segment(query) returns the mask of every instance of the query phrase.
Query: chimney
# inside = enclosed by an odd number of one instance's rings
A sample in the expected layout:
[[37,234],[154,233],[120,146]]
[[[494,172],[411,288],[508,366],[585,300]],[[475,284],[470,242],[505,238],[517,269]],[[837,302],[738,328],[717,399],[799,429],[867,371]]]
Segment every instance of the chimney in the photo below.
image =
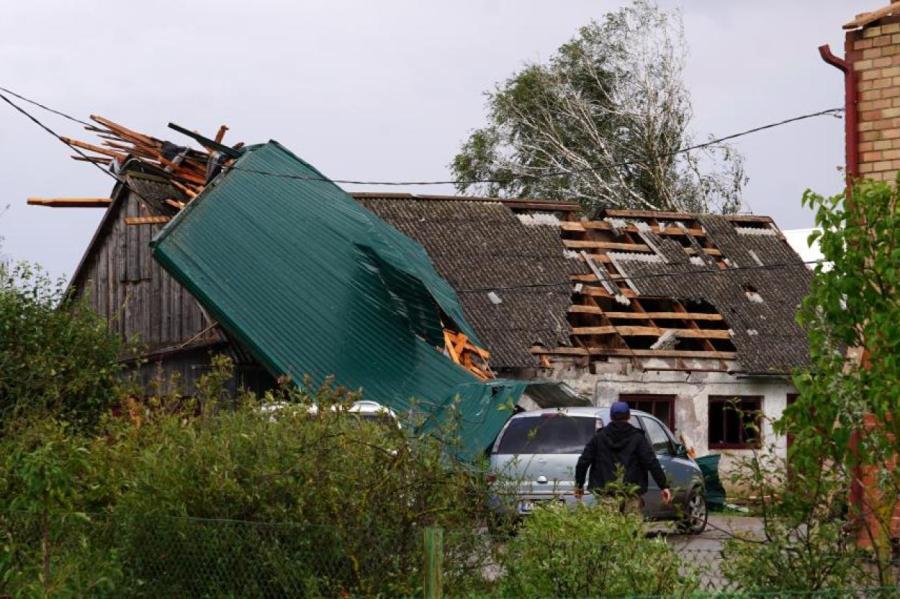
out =
[[900,1],[877,10],[861,14],[843,27],[847,31],[845,41],[845,58],[841,60],[833,55],[827,45],[818,48],[825,61],[845,72],[845,119],[846,171],[850,179],[860,177],[878,180],[893,181],[900,166]]

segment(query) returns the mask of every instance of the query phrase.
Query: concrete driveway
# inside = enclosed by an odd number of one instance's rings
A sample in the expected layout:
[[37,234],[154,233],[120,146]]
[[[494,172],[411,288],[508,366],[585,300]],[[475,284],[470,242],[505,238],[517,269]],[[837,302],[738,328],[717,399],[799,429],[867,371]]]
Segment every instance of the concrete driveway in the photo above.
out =
[[761,538],[763,527],[761,518],[739,516],[710,514],[707,528],[701,535],[684,535],[674,533],[671,525],[662,524],[651,528],[651,534],[663,537],[690,564],[699,568],[702,589],[706,591],[730,591],[729,583],[721,573],[721,551],[726,540],[737,534],[743,535],[750,534]]

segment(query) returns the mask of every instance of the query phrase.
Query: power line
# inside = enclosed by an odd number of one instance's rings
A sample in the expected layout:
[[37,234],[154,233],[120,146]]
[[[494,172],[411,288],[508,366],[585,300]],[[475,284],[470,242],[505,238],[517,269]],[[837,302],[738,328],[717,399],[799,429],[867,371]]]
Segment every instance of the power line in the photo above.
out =
[[[483,179],[412,181],[373,181],[342,179],[329,179],[325,177],[312,177],[266,171],[231,165],[224,165],[224,169],[234,170],[267,176],[308,181],[319,181],[350,185],[391,186],[411,186],[452,185],[486,183],[502,183],[500,179]],[[846,109],[840,107],[836,107],[793,117],[753,128],[673,151],[660,154],[659,157],[668,157],[701,149],[720,144],[727,141],[762,131],[782,126],[803,120],[824,116],[836,116]],[[531,175],[521,175],[521,179],[540,179],[593,171],[593,166],[584,168],[561,171],[554,171]],[[615,163],[604,168],[615,168],[640,164],[639,161],[632,160]]]
[[[70,148],[101,171],[141,199],[148,201],[117,175],[92,161],[90,157],[27,111],[0,93],[0,98],[42,129]],[[808,261],[722,269],[714,269],[692,270],[680,273],[652,273],[627,277],[632,281],[652,278],[710,273],[717,274],[748,270],[764,270],[782,268],[790,268],[825,262],[822,260]],[[756,128],[681,150],[688,151],[729,139],[796,121],[832,113],[841,109],[831,109],[796,117]],[[533,288],[569,287],[571,282],[566,283],[536,284],[497,287],[459,288],[456,292],[500,291]],[[0,87],[4,91],[44,109],[79,123],[85,123],[78,119]],[[312,180],[349,183],[349,181],[331,180],[324,178],[304,178]],[[295,178],[300,176],[260,172],[268,175]],[[256,172],[251,169],[228,167],[237,170]],[[381,184],[404,184],[400,182],[385,183]],[[361,185],[365,182],[353,182]],[[379,184],[375,182],[370,182],[366,184]]]
[[[416,186],[453,185],[503,182],[498,179],[477,179],[385,181],[346,179],[332,179],[325,177],[315,177],[274,172],[231,165],[223,165],[223,169],[241,171],[266,176],[297,180],[353,185],[386,186]],[[734,139],[808,119],[824,116],[831,116],[839,118],[838,114],[845,111],[844,107],[836,107],[792,117],[752,128],[659,155],[661,157],[668,157],[717,145]],[[45,110],[74,122],[90,127],[94,125],[32,99],[23,96],[4,87],[0,87],[1,90]],[[532,175],[524,175],[520,178],[532,180],[593,171],[593,166],[584,168],[561,171],[553,171]],[[615,168],[640,164],[637,160],[619,162],[605,167]],[[49,130],[34,117],[5,98],[4,99],[43,128]]]
[[39,102],[19,94],[0,85],[0,90],[21,100],[36,106],[44,110],[57,115],[74,122],[90,127],[95,126],[90,123],[77,118],[56,109],[47,106]]
[[[826,263],[826,260],[819,259],[786,263],[777,263],[757,266],[739,267],[731,267],[724,269],[698,269],[681,272],[661,273],[650,273],[643,275],[625,276],[625,278],[632,281],[664,277],[673,277],[702,274],[724,274],[742,271],[759,270],[775,270],[783,268],[795,268],[802,267],[806,269],[806,265]],[[535,288],[547,288],[564,287],[568,290],[572,285],[572,280],[564,283],[556,283],[534,284],[492,287],[454,288],[457,292],[483,292],[513,290]]]
[[[97,168],[106,175],[110,177],[141,199],[148,201],[142,195],[132,188],[116,174],[104,168],[92,160],[90,156],[85,153],[79,148],[69,142],[31,114],[4,95],[0,92],[0,98],[42,129],[70,148],[91,164]],[[74,117],[66,117],[78,121]],[[5,88],[0,88],[5,91]],[[53,110],[48,108],[46,110]]]

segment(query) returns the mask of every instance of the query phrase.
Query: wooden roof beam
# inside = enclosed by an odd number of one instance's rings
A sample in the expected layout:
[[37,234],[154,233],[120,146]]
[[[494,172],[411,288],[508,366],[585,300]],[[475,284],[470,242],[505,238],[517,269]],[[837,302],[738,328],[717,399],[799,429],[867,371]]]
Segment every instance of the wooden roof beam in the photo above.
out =
[[736,352],[677,350],[659,350],[593,347],[589,348],[564,347],[548,348],[534,346],[531,351],[534,354],[541,355],[606,356],[612,356],[646,358],[678,358],[701,359],[734,360],[737,356]]
[[637,336],[643,336],[658,337],[667,331],[673,331],[677,338],[716,339],[731,339],[730,331],[719,329],[681,329],[646,326],[610,325],[612,326],[586,327],[573,327],[572,334],[577,335],[594,335],[617,334],[628,337]]
[[30,197],[26,199],[28,205],[44,206],[49,207],[103,208],[109,207],[113,201],[109,198],[48,198]]
[[638,252],[647,253],[653,253],[653,250],[648,246],[644,244],[623,243],[592,240],[579,240],[563,239],[564,246],[569,249],[583,249],[587,248]]
[[605,311],[601,308],[593,306],[577,305],[571,305],[568,313],[596,314],[602,314],[611,319],[658,319],[716,321],[723,321],[723,316],[713,313],[697,313],[689,312],[685,313],[675,312],[642,312]]

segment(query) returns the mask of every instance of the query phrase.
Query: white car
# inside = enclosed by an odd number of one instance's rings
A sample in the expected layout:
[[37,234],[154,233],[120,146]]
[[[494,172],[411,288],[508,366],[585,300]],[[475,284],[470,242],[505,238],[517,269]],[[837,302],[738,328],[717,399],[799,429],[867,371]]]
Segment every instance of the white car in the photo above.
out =
[[[395,412],[389,408],[377,402],[369,400],[355,401],[345,412],[365,420],[379,422],[400,428],[399,420]],[[275,415],[283,411],[299,407],[299,405],[286,402],[275,402],[262,405],[259,409],[262,413]],[[306,408],[307,415],[318,415],[318,405],[311,405]],[[334,405],[330,408],[335,412],[339,410],[338,406]]]
[[[490,464],[498,490],[496,502],[501,511],[515,510],[519,515],[526,515],[542,502],[555,501],[572,505],[582,501],[590,503],[595,499],[590,495],[579,501],[575,496],[575,467],[582,450],[597,430],[610,421],[608,408],[571,407],[520,412],[509,419],[491,449]],[[698,534],[706,528],[708,515],[702,472],[664,424],[652,415],[632,409],[630,423],[644,432],[669,480],[674,495],[672,503],[665,504],[661,501],[659,488],[650,476],[648,491],[643,495],[645,517],[656,520],[675,520],[682,532]]]

